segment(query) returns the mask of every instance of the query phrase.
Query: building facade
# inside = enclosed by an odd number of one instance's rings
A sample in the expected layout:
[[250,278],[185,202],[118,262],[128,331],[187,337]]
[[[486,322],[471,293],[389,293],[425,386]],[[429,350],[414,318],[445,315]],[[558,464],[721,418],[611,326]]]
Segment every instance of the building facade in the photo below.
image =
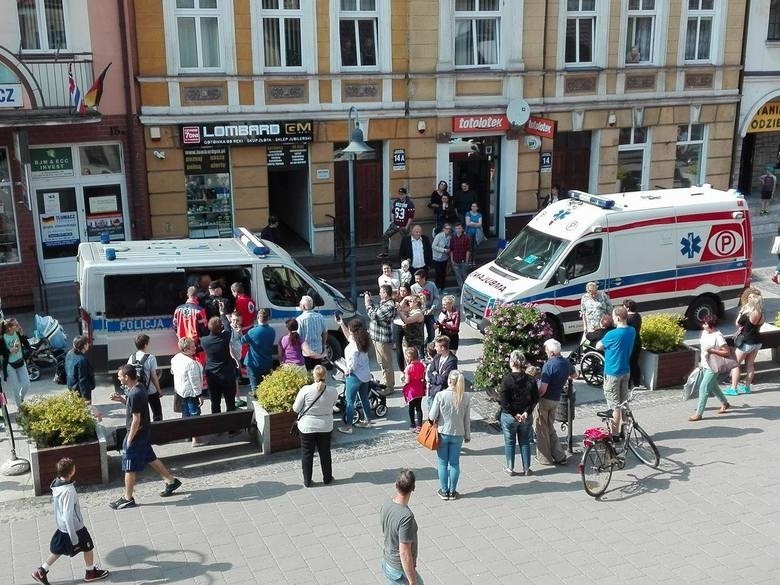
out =
[[[135,107],[129,94],[128,57],[121,26],[128,15],[119,13],[118,4],[93,0],[0,0],[0,12],[7,17],[0,20],[0,237],[0,293],[5,309],[33,305],[33,291],[53,283],[74,281],[78,243],[99,240],[102,233],[114,240],[124,240],[148,232],[148,211],[145,197],[133,197],[133,193],[146,193],[146,172],[141,158],[134,155],[133,140],[138,140],[140,126],[132,114]],[[107,65],[102,98],[96,107],[77,108],[73,95],[78,90],[83,98]]]
[[745,3],[733,0],[258,0],[135,0],[139,91],[148,177],[152,235],[159,237],[208,237],[228,234],[236,225],[260,230],[274,214],[315,254],[329,253],[346,229],[348,214],[347,170],[337,153],[348,141],[347,110],[356,105],[364,134],[376,157],[356,162],[357,244],[378,243],[388,221],[390,200],[402,185],[410,189],[420,220],[431,219],[425,203],[441,179],[456,193],[464,180],[476,191],[487,231],[503,237],[508,215],[537,209],[539,197],[555,185],[598,193],[710,183],[723,189],[729,186],[737,106]]

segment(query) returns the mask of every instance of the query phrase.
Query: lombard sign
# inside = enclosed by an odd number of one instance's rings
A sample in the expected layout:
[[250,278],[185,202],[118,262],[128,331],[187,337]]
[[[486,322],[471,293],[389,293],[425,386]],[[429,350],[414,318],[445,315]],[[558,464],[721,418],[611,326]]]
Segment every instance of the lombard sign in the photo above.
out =
[[531,116],[526,125],[526,132],[529,134],[552,139],[555,133],[556,121],[535,116]]
[[278,121],[256,122],[212,123],[181,126],[182,145],[187,146],[255,145],[270,144],[284,144],[308,142],[313,141],[313,124],[311,120],[305,121]]
[[496,114],[492,115],[454,116],[452,120],[453,133],[461,133],[479,131],[507,131],[510,127],[509,119],[503,114]]
[[14,83],[0,83],[0,108],[18,108],[23,106],[22,85]]

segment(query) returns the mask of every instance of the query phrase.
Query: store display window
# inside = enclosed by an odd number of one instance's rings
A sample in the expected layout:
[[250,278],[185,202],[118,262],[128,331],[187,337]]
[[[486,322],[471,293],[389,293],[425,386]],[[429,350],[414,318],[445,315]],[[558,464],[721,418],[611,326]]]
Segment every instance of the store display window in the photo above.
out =
[[0,147],[0,265],[20,262],[19,244],[10,170],[10,162],[7,149]]
[[233,232],[233,207],[227,148],[208,149],[185,151],[185,184],[187,203],[188,230],[190,238],[204,238],[231,237]]

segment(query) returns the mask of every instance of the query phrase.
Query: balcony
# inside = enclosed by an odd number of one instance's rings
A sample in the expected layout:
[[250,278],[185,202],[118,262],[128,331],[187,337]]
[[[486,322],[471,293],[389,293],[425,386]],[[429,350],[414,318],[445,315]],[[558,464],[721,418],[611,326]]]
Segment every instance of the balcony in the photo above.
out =
[[19,56],[21,63],[30,73],[37,83],[36,96],[41,108],[54,109],[72,108],[68,79],[68,71],[71,66],[77,84],[83,95],[91,86],[94,79],[92,53],[70,53],[66,55],[37,55],[23,54]]

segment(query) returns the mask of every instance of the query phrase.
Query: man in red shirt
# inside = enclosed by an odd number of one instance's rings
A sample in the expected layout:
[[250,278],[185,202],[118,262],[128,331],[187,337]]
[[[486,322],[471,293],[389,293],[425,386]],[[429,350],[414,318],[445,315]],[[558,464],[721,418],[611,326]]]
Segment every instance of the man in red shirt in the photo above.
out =
[[389,255],[389,246],[390,238],[399,232],[404,236],[408,235],[410,231],[410,227],[414,219],[415,211],[415,207],[408,195],[406,187],[401,187],[398,191],[399,198],[393,199],[391,206],[391,222],[383,235],[383,251],[377,255],[381,258],[387,258]]
[[198,290],[196,286],[192,286],[187,289],[187,302],[178,306],[175,310],[173,316],[173,327],[179,340],[186,337],[193,339],[198,350],[200,353],[200,338],[207,330],[207,321],[205,309],[199,305],[198,298]]
[[235,299],[235,309],[241,316],[242,333],[246,333],[255,323],[256,319],[257,311],[256,305],[253,299],[249,295],[245,293],[243,284],[240,282],[234,282],[231,286],[231,291]]
[[469,237],[465,232],[461,223],[455,224],[455,232],[450,241],[450,258],[452,266],[457,282],[459,288],[462,288],[465,280],[469,272],[469,265],[471,258],[471,241]]

